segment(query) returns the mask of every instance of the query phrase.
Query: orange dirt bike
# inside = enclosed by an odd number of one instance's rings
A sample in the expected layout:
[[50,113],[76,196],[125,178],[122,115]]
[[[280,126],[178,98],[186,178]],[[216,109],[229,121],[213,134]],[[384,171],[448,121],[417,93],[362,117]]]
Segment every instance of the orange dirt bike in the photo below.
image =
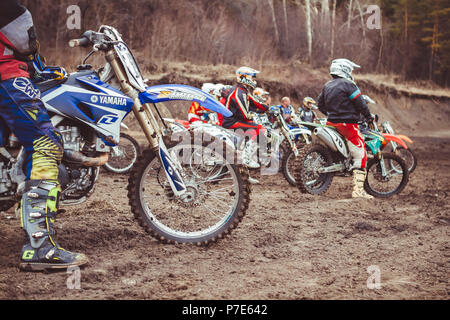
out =
[[417,165],[417,158],[415,154],[409,146],[406,143],[412,144],[413,142],[408,136],[404,135],[398,135],[400,134],[395,135],[395,132],[388,120],[381,124],[383,135],[388,140],[394,135],[400,139],[403,143],[393,140],[390,141],[390,145],[385,148],[388,150],[390,150],[404,159],[408,167],[409,172],[412,173],[416,169]]
[[[408,136],[404,135],[396,134],[389,121],[384,121],[386,122],[381,123],[381,131],[388,143],[384,148],[384,151],[392,152],[398,155],[405,160],[410,174],[416,169],[417,163],[417,158],[415,154],[411,149],[406,143],[412,144],[413,142]],[[362,95],[366,102],[373,104],[377,103],[367,95]]]

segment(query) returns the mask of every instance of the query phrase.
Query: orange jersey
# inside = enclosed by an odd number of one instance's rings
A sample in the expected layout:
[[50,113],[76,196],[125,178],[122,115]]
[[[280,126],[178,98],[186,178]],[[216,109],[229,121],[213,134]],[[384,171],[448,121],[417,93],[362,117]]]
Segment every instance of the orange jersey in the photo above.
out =
[[207,112],[211,112],[209,110],[203,107],[198,103],[197,102],[193,102],[190,107],[188,113],[188,118],[189,122],[192,122],[200,120],[202,115]]
[[[208,119],[208,114],[213,114],[214,112],[202,106],[198,103],[197,102],[193,102],[190,107],[188,113],[188,119],[190,123],[192,123],[196,121],[202,121],[206,123],[209,121],[207,121],[202,119],[202,116],[206,115],[205,119]],[[218,113],[219,122],[220,122],[221,115],[219,114]],[[219,123],[218,123],[214,121],[217,124],[221,124]]]

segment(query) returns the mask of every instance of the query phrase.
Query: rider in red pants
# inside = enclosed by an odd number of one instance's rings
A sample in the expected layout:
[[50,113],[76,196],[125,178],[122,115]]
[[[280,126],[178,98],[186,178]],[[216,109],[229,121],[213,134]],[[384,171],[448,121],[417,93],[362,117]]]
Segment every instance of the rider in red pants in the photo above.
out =
[[228,117],[223,117],[223,127],[236,130],[238,132],[250,137],[250,141],[246,145],[244,152],[244,164],[251,168],[257,168],[260,166],[258,162],[252,159],[252,155],[256,152],[257,146],[256,141],[258,137],[265,138],[265,131],[264,127],[251,121],[250,111],[262,113],[268,111],[268,106],[257,101],[249,92],[250,88],[254,89],[256,86],[256,82],[254,79],[259,72],[253,69],[246,67],[241,67],[236,72],[236,79],[237,83],[230,91],[226,99],[225,106],[232,112],[232,116]]

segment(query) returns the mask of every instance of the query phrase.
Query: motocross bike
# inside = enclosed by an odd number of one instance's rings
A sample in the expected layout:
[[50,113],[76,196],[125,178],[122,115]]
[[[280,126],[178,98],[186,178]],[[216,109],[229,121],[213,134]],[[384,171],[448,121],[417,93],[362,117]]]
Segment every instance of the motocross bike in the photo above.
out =
[[[409,172],[412,173],[416,169],[417,163],[417,158],[415,154],[411,149],[411,148],[406,145],[406,142],[413,143],[413,141],[408,137],[404,135],[396,135],[399,138],[403,141],[405,145],[395,141],[390,141],[389,149],[393,152],[397,154],[404,159],[408,167]],[[389,122],[390,121],[386,121],[381,123],[382,131],[385,137],[389,135],[395,135],[395,131],[394,130]]]
[[[271,171],[275,167],[277,171],[280,167],[279,164],[283,157],[282,155],[291,152],[298,154],[297,146],[295,142],[296,137],[302,134],[310,134],[308,129],[290,128],[285,121],[279,110],[271,108],[267,113],[256,113],[250,112],[251,118],[253,122],[263,125],[267,131],[268,142],[266,150],[258,150],[260,153],[259,161],[261,165],[266,167],[270,165],[267,169]],[[166,123],[169,123],[173,132],[191,131],[194,132],[202,131],[209,132],[214,132],[214,136],[219,137],[228,145],[236,149],[241,161],[246,142],[244,136],[236,133],[232,130],[226,129],[213,123],[206,123],[202,121],[197,121],[190,123],[186,121],[165,118]],[[221,171],[220,167],[216,167],[215,174],[219,174],[226,170]]]
[[[398,155],[404,159],[408,167],[409,172],[412,173],[415,169],[417,165],[417,158],[414,152],[406,144],[406,142],[412,144],[413,142],[408,136],[396,134],[389,121],[386,121],[381,124],[383,136],[387,139],[389,143],[385,146],[385,150],[392,152]],[[376,102],[367,95],[362,95],[365,101],[372,104],[376,104]],[[398,138],[402,141],[398,141],[398,139],[392,139],[392,135]],[[395,169],[395,165],[393,168]]]
[[[138,142],[134,138],[129,135],[125,133],[121,132],[119,144],[111,147],[110,155],[108,160],[103,167],[108,171],[112,173],[124,174],[129,172],[136,161],[138,157],[141,153],[141,148]],[[121,126],[128,130],[128,127],[123,123],[121,123]]]
[[262,114],[253,114],[253,120],[255,123],[263,125],[267,131],[267,136],[269,141],[267,151],[265,151],[266,157],[262,156],[260,159],[261,164],[267,166],[268,161],[275,159],[278,163],[282,165],[277,167],[282,171],[287,181],[292,185],[293,177],[290,170],[290,164],[294,158],[298,155],[298,149],[303,145],[304,141],[309,141],[310,130],[304,127],[297,127],[289,125],[284,118],[281,110],[277,107],[270,107],[266,113]]
[[[298,114],[293,114],[291,124],[287,124],[282,115],[280,120],[282,120],[289,131],[294,137],[294,142],[298,150],[311,142],[311,131],[306,127],[300,124],[299,125],[300,119]],[[298,154],[295,153],[293,149],[286,145],[286,141],[283,141],[279,149],[287,152],[282,153],[281,170],[285,178],[291,186],[296,186],[296,183],[293,170],[295,167],[295,160]]]
[[[296,163],[295,177],[298,187],[302,192],[316,195],[323,193],[330,187],[334,174],[350,174],[352,167],[352,158],[347,146],[347,142],[338,132],[334,127],[321,124],[305,123],[301,123],[310,128],[312,132],[312,143],[301,149],[298,157]],[[382,147],[386,142],[382,134],[378,132],[374,121],[368,125],[369,129],[364,136],[366,148],[368,150],[367,175],[364,184],[364,188],[366,192],[373,196],[383,198],[387,198],[401,192],[405,187],[409,178],[409,173],[406,164],[402,158],[395,154],[381,151]]]
[[[193,87],[182,85],[159,85],[147,87],[134,56],[115,28],[103,25],[97,32],[87,30],[80,39],[70,40],[69,46],[93,47],[77,70],[61,81],[51,80],[37,84],[53,125],[61,131],[64,141],[64,153],[62,162],[59,166],[59,180],[62,188],[60,205],[80,204],[92,193],[99,174],[100,167],[108,161],[111,147],[118,145],[120,137],[120,124],[131,110],[149,142],[149,148],[144,150],[131,170],[127,188],[129,201],[134,216],[151,235],[164,242],[190,242],[198,244],[206,244],[224,236],[240,222],[249,205],[249,192],[248,175],[244,168],[226,160],[223,155],[200,142],[195,142],[190,134],[176,145],[183,159],[168,153],[166,143],[171,142],[171,132],[164,124],[157,106],[159,102],[174,100],[196,101],[209,109],[227,116],[232,114],[211,96]],[[24,149],[17,145],[12,149],[8,141],[0,147],[0,206],[3,211],[14,204],[17,187],[25,178],[22,167],[25,159]],[[211,181],[200,157],[205,152],[214,154],[209,160],[220,161],[220,166],[226,166],[228,174]],[[95,52],[102,52],[106,60],[105,66],[96,71],[84,63]]]

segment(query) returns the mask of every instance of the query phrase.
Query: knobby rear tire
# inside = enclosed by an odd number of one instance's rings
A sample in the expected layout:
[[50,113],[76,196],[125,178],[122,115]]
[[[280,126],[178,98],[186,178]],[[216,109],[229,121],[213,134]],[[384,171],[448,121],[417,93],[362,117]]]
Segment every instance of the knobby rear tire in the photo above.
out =
[[[288,182],[291,185],[295,187],[297,185],[296,183],[294,171],[291,172],[289,168],[289,164],[292,162],[294,168],[295,168],[295,164],[296,158],[294,152],[289,148],[291,147],[286,147],[287,151],[288,150],[282,160],[282,168],[281,170],[285,178]],[[297,143],[297,148],[299,151],[303,149],[306,144],[304,143]]]
[[295,161],[294,175],[297,187],[303,193],[308,193],[314,195],[318,195],[323,193],[327,191],[330,186],[333,179],[333,173],[320,174],[319,178],[320,184],[318,187],[312,188],[307,184],[305,162],[307,159],[307,157],[313,153],[318,153],[324,158],[325,162],[324,166],[328,166],[332,164],[332,156],[330,152],[327,148],[320,144],[308,144],[299,150],[299,154]]

